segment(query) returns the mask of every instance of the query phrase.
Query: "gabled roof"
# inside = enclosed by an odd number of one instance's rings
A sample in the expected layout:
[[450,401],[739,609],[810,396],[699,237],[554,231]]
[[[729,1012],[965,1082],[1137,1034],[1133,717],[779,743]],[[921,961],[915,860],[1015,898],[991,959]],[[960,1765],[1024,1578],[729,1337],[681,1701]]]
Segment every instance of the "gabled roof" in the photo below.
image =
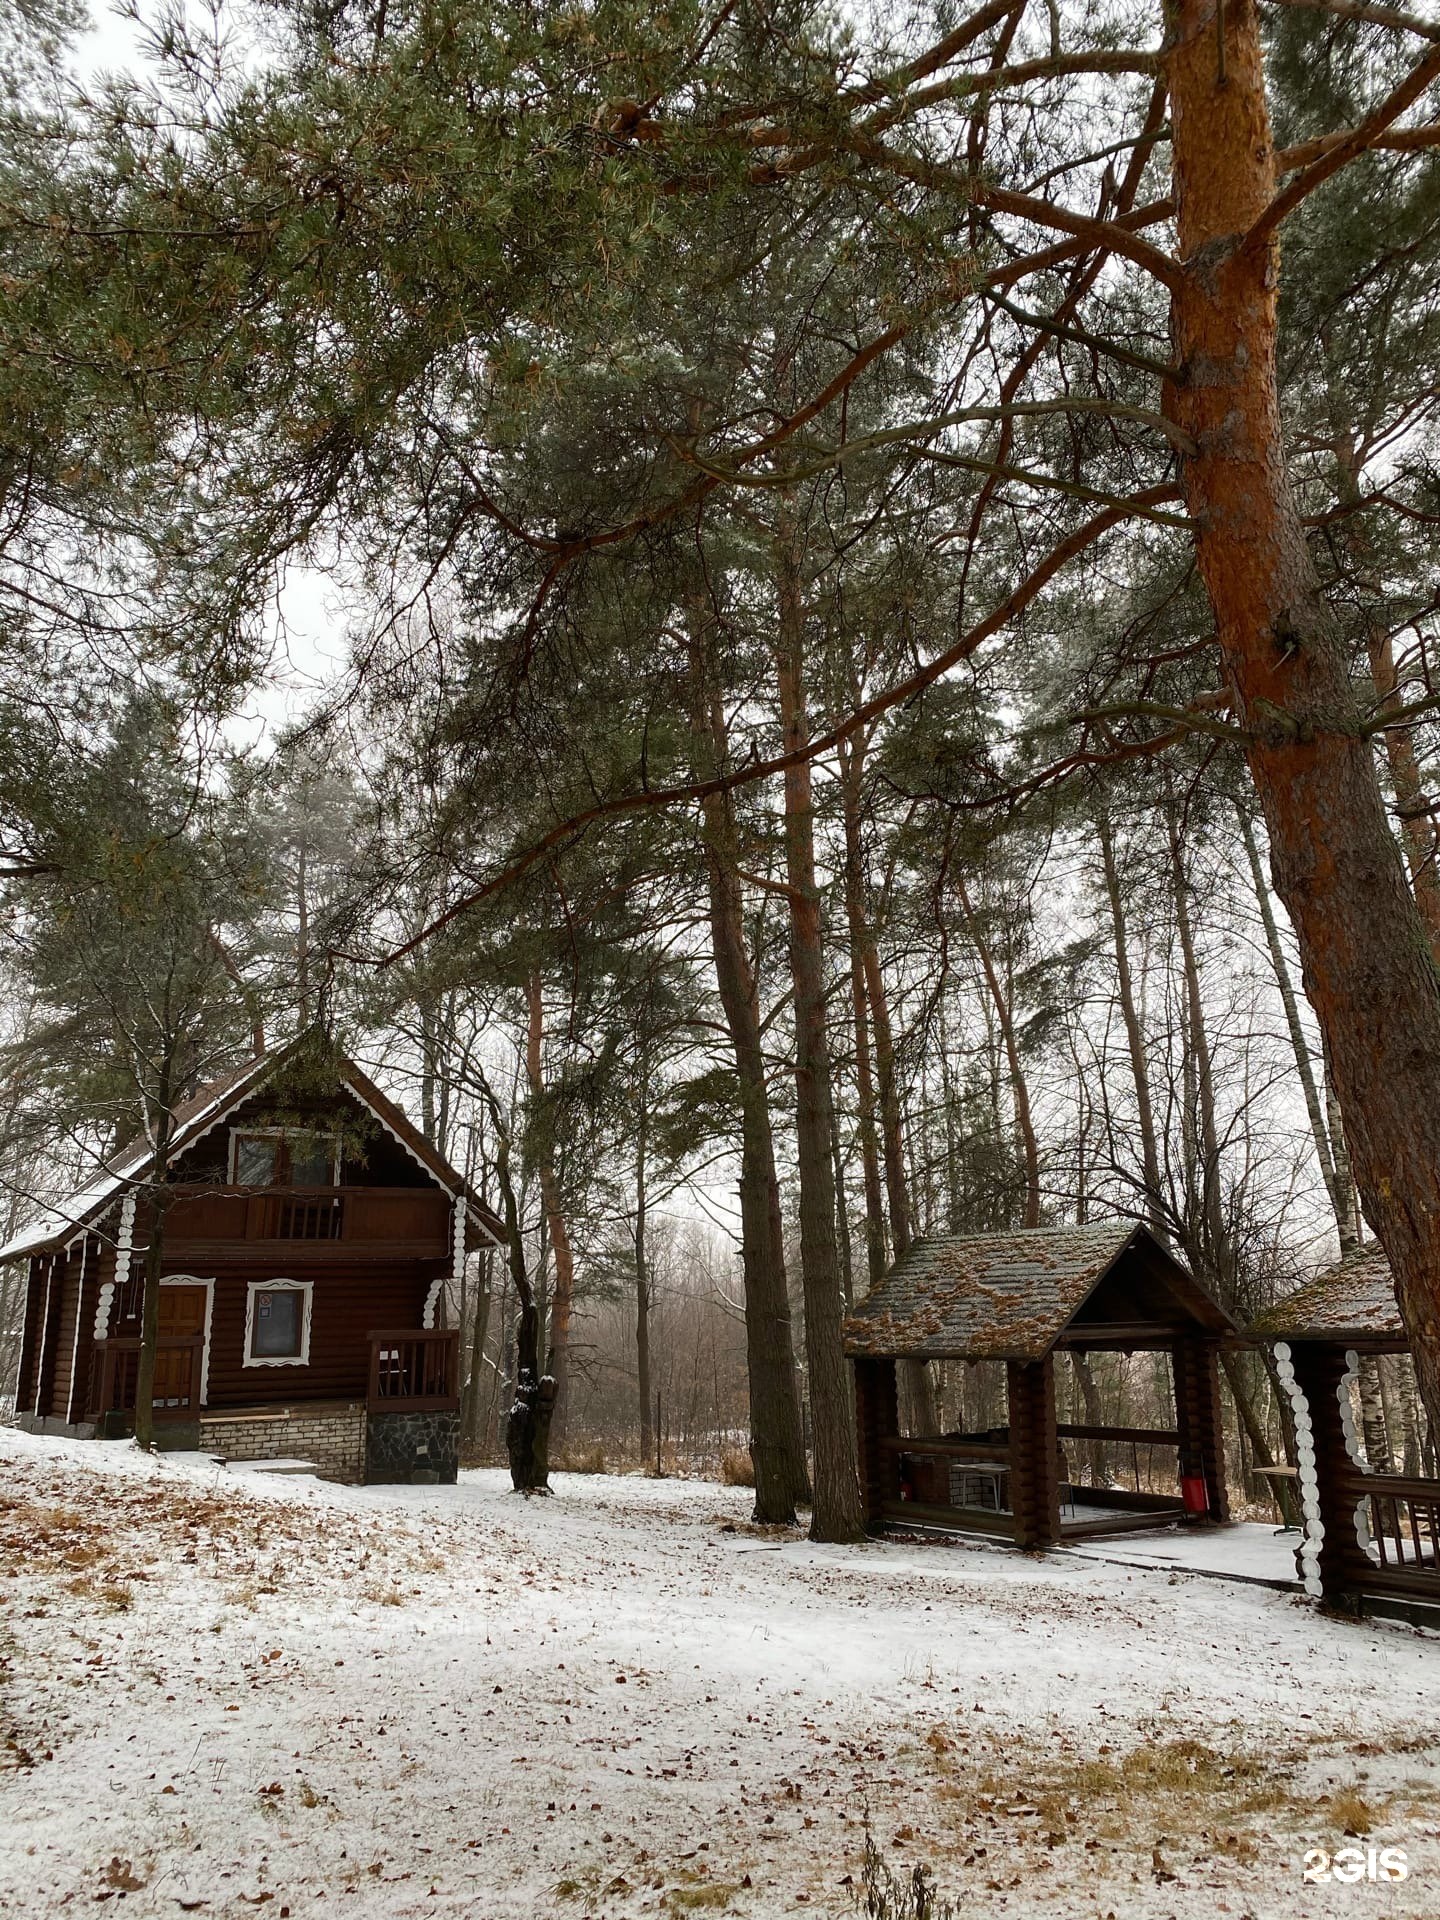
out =
[[1232,1329],[1230,1319],[1146,1227],[1123,1219],[1093,1225],[937,1238],[918,1242],[901,1257],[844,1324],[844,1343],[848,1355],[1038,1360],[1049,1351],[1105,1277],[1125,1262],[1150,1278],[1158,1275],[1172,1308],[1176,1298],[1190,1316],[1216,1334]]
[[[86,1187],[42,1215],[0,1248],[0,1262],[63,1246],[80,1228],[94,1223],[131,1186],[152,1172],[155,1157],[148,1142],[132,1143]],[[469,1216],[495,1244],[503,1244],[504,1227],[454,1167],[433,1146],[398,1107],[346,1056],[337,1059],[338,1084],[349,1091],[452,1196],[465,1196]],[[290,1059],[301,1045],[303,1038],[261,1055],[207,1084],[175,1109],[171,1154],[172,1161],[250,1097]]]
[[1255,1339],[1316,1340],[1336,1343],[1385,1341],[1396,1345],[1405,1343],[1406,1335],[1395,1294],[1392,1271],[1382,1250],[1376,1246],[1353,1254],[1259,1314],[1247,1331]]

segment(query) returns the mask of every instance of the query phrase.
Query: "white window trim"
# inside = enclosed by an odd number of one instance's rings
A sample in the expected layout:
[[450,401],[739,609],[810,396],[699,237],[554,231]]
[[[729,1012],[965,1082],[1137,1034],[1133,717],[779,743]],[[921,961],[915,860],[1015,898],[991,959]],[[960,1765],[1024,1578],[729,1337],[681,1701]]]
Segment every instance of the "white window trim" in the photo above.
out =
[[[241,1138],[272,1138],[281,1139],[305,1136],[330,1141],[332,1150],[330,1187],[338,1187],[340,1183],[341,1159],[341,1143],[338,1135],[333,1134],[320,1127],[263,1127],[241,1125],[232,1127],[228,1142],[228,1184],[232,1186],[241,1184],[237,1178],[238,1147]],[[313,1189],[319,1193],[329,1189],[322,1187]]]
[[[286,1278],[248,1282],[242,1362],[243,1367],[267,1367],[304,1366],[309,1364],[313,1300],[313,1281]],[[251,1350],[254,1331],[256,1297],[260,1292],[297,1291],[302,1293],[300,1353],[292,1356],[254,1356]]]
[[208,1404],[208,1378],[210,1359],[214,1301],[215,1279],[186,1274],[162,1275],[160,1282],[161,1287],[196,1287],[205,1289],[206,1299],[201,1365],[197,1397],[197,1409]]

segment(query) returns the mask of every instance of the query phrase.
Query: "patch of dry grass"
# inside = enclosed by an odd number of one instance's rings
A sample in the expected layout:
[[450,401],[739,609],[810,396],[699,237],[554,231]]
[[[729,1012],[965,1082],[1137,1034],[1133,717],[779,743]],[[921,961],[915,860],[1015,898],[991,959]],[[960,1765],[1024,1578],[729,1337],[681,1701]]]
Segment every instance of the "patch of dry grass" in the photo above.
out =
[[1383,1822],[1384,1806],[1378,1808],[1355,1787],[1348,1786],[1331,1793],[1326,1804],[1330,1821],[1338,1831],[1350,1836],[1366,1836]]
[[127,1612],[134,1606],[134,1596],[131,1587],[120,1581],[82,1575],[67,1582],[67,1590],[75,1596],[93,1601],[113,1612]]
[[754,1488],[755,1478],[753,1462],[749,1450],[731,1447],[723,1450],[720,1457],[720,1476],[723,1484],[736,1487]]
[[552,1470],[585,1475],[604,1475],[607,1471],[606,1453],[603,1446],[597,1443],[589,1447],[563,1453],[551,1461]]

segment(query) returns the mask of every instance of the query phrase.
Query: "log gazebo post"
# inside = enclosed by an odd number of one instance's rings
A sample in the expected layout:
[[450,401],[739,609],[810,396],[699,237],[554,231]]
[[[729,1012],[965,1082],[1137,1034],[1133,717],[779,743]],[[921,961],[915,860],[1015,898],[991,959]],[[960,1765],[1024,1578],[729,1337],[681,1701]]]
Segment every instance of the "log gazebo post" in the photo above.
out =
[[900,1499],[899,1452],[890,1443],[899,1438],[898,1388],[896,1363],[893,1358],[871,1357],[854,1360],[855,1401],[863,1519],[867,1528],[882,1525],[884,1504]]
[[[1340,1393],[1349,1373],[1344,1350],[1334,1346],[1297,1342],[1289,1350],[1295,1381],[1302,1395],[1309,1420],[1315,1482],[1312,1490],[1308,1476],[1302,1479],[1302,1496],[1309,1523],[1312,1517],[1319,1522],[1318,1550],[1313,1556],[1324,1602],[1331,1606],[1346,1608],[1360,1556],[1355,1525],[1356,1497],[1347,1484],[1353,1471],[1340,1406]],[[1307,1542],[1316,1543],[1316,1529],[1307,1523]]]
[[1023,1548],[1043,1548],[1060,1542],[1061,1532],[1053,1357],[1050,1353],[1037,1362],[1007,1362],[1010,1502],[1014,1518],[1014,1543]]
[[1192,1463],[1204,1478],[1209,1520],[1223,1522],[1230,1518],[1224,1466],[1223,1431],[1220,1395],[1218,1345],[1214,1340],[1182,1335],[1171,1346],[1181,1473],[1187,1472],[1187,1463]]

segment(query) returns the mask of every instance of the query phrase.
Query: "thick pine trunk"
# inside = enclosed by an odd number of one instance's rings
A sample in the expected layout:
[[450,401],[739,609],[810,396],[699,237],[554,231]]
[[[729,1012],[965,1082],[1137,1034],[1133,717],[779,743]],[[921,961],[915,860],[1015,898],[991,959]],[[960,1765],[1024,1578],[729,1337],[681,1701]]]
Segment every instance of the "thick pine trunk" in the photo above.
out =
[[[739,1192],[752,1459],[755,1481],[755,1521],[764,1524],[794,1524],[796,1505],[810,1499],[797,1383],[792,1319],[785,1265],[783,1227],[764,1061],[758,987],[745,942],[737,834],[728,796],[711,794],[702,805],[713,957],[719,993],[734,1056],[740,1107],[741,1142]],[[717,701],[707,703],[698,658],[691,673],[692,736],[698,768],[713,771],[723,762],[725,751],[724,715]]]
[[[800,758],[784,774],[785,832],[795,1047],[796,1125],[802,1278],[814,1461],[813,1540],[842,1541],[859,1538],[863,1530],[851,1384],[841,1340],[842,1292],[835,1222],[835,1194],[831,1154],[834,1122],[830,1081],[820,899],[815,870],[813,808],[810,761]],[[779,551],[778,692],[785,752],[802,750],[810,737],[804,692],[803,605],[793,550],[782,540]]]
[[1172,158],[1182,274],[1173,291],[1173,323],[1180,376],[1165,387],[1166,412],[1198,447],[1180,465],[1196,548],[1270,840],[1273,879],[1297,932],[1306,989],[1328,1042],[1357,1185],[1389,1258],[1427,1404],[1440,1410],[1440,986],[1427,935],[1387,820],[1373,756],[1335,620],[1323,600],[1287,473],[1275,365],[1277,261],[1274,246],[1244,238],[1274,197],[1276,180],[1256,0],[1230,0],[1223,17],[1224,72],[1218,67],[1215,0],[1180,0],[1171,12],[1166,67],[1172,115]]
[[545,1109],[543,1070],[544,1028],[542,986],[538,972],[527,978],[527,1006],[528,1016],[526,1058],[527,1081],[538,1124],[537,1176],[554,1265],[554,1285],[549,1307],[549,1362],[547,1371],[555,1383],[550,1430],[557,1444],[563,1447],[568,1409],[569,1352],[574,1293],[574,1261],[562,1205],[555,1159],[552,1121]]

